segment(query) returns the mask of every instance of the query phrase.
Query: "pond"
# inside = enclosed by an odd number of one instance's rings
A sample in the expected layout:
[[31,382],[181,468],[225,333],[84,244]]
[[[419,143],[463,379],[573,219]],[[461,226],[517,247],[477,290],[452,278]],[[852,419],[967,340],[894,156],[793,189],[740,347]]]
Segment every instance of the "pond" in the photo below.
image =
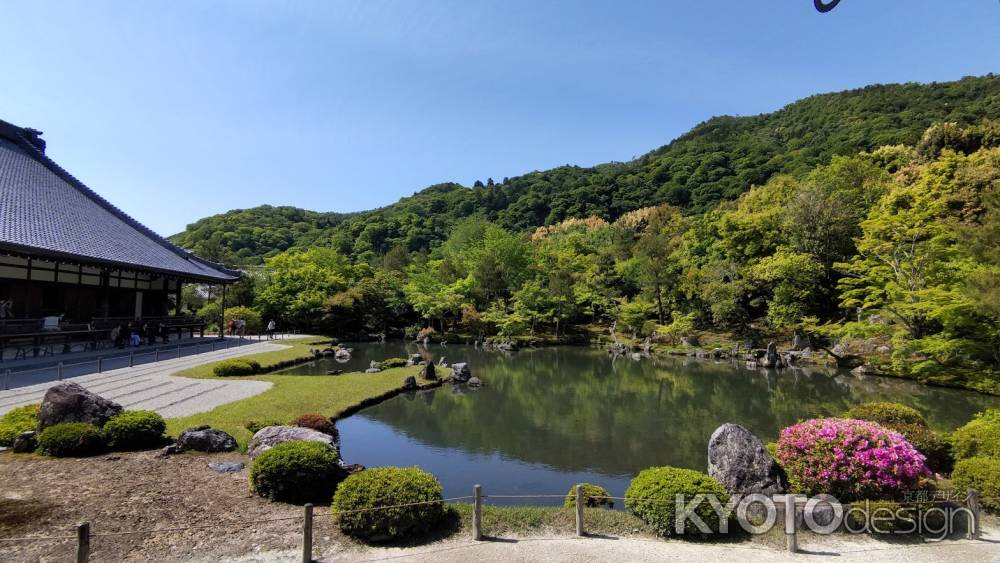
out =
[[[825,369],[754,370],[728,362],[675,358],[612,361],[603,350],[583,347],[561,347],[519,351],[509,355],[455,345],[431,345],[426,351],[451,363],[465,360],[486,385],[480,389],[448,385],[436,390],[401,395],[339,422],[344,460],[369,466],[419,466],[441,479],[446,497],[469,495],[474,484],[482,484],[486,494],[553,494],[566,492],[577,481],[602,484],[615,496],[622,496],[632,476],[645,467],[667,465],[706,471],[707,440],[722,422],[741,423],[766,442],[775,440],[781,428],[810,417],[842,414],[850,405],[875,400],[889,400],[910,405],[921,411],[935,430],[954,430],[986,407],[1000,407],[1000,398],[952,389],[929,387],[901,379],[857,376]],[[357,370],[367,368],[370,362],[420,351],[413,343],[391,342],[353,345],[354,357],[346,364],[323,360],[289,369],[282,373],[320,374],[332,369]],[[557,500],[518,500],[516,504],[547,504]]]

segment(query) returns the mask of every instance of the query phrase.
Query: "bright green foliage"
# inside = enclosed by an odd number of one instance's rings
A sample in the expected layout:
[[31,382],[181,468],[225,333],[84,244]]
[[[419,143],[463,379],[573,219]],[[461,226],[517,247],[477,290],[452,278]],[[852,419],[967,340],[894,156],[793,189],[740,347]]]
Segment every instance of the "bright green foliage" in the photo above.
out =
[[249,476],[251,487],[258,495],[274,500],[292,503],[319,502],[329,502],[338,484],[344,477],[344,472],[339,463],[339,458],[336,450],[323,443],[311,441],[289,441],[277,445],[262,453],[253,460]]
[[952,476],[952,480],[956,490],[963,492],[973,488],[980,493],[982,505],[993,513],[1000,513],[1000,475],[1000,457],[995,456],[991,457],[981,456],[964,459],[956,463]]
[[260,313],[249,307],[241,306],[230,307],[225,310],[224,320],[227,326],[230,320],[241,320],[245,321],[245,332],[247,335],[261,333],[264,327]]
[[[607,497],[611,496],[609,492],[601,486],[589,483],[580,483],[579,485],[582,489],[582,493],[585,507],[590,508],[603,508],[605,507],[610,509],[614,507],[614,501]],[[576,508],[576,485],[569,490],[564,501],[564,508]]]
[[257,296],[256,302],[264,317],[283,319],[308,325],[314,320],[323,318],[327,297],[348,288],[354,277],[353,266],[341,255],[330,248],[312,247],[307,250],[284,253],[267,259],[265,263],[269,272],[269,279]]
[[0,446],[9,447],[13,444],[14,439],[21,433],[35,430],[37,423],[37,415],[40,405],[35,404],[15,408],[0,417]]
[[843,417],[864,420],[878,423],[891,429],[898,425],[908,424],[926,426],[926,419],[915,409],[898,403],[882,402],[874,402],[857,405],[848,410]]
[[251,375],[259,373],[261,369],[261,365],[254,360],[242,359],[237,358],[220,362],[213,367],[213,374],[220,377],[233,376],[242,376]]
[[431,531],[440,523],[444,515],[444,506],[442,502],[442,487],[434,476],[417,468],[382,467],[363,471],[350,476],[338,487],[331,507],[336,521],[343,532],[349,536],[372,541],[394,540],[418,537]]
[[162,442],[165,429],[165,420],[156,412],[139,410],[140,411],[125,411],[111,418],[103,428],[104,435],[110,447],[116,450],[136,450],[156,447]]
[[[689,518],[678,528],[676,521],[676,495],[683,495],[686,503],[690,503],[696,494],[714,495],[724,507],[728,501],[729,494],[721,484],[710,476],[693,470],[664,466],[643,470],[632,480],[625,494],[625,505],[627,509],[656,530],[658,534],[665,536],[675,535],[698,534],[698,530]],[[706,499],[693,512],[713,531],[720,531],[720,523],[718,515]]]
[[44,429],[38,437],[39,449],[44,454],[56,457],[81,457],[99,454],[105,450],[106,444],[100,429],[91,424],[78,422],[67,422],[53,425]]
[[973,420],[952,433],[951,439],[956,459],[964,459],[977,456],[985,456],[1000,457],[1000,409],[991,409],[977,415]]
[[792,252],[781,248],[774,255],[763,258],[750,268],[750,278],[770,290],[771,296],[767,301],[767,316],[772,325],[779,328],[789,328],[795,325],[810,312],[810,305],[817,300],[818,283],[823,275],[823,267],[812,255]]

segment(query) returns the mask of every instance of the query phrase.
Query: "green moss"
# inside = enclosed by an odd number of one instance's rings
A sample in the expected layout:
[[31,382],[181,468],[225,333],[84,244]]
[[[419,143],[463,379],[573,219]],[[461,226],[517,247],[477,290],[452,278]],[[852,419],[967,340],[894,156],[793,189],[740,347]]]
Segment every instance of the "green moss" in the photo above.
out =
[[[441,521],[444,516],[444,505],[440,501],[442,497],[442,487],[434,476],[417,468],[384,467],[366,470],[348,477],[338,488],[334,497],[332,508],[335,513],[334,517],[343,532],[352,537],[369,540],[394,540],[419,536],[433,530]],[[413,505],[385,510],[384,507],[404,505]]]

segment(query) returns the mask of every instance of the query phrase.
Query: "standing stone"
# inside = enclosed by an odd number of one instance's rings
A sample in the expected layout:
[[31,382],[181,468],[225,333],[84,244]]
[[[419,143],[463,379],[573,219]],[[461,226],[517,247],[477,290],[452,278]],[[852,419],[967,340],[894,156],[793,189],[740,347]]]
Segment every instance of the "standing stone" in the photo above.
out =
[[414,376],[409,376],[404,380],[403,389],[406,390],[416,390],[418,387]]
[[777,350],[776,344],[772,341],[768,343],[763,365],[764,367],[777,368],[782,368],[784,365],[781,357]]
[[772,458],[761,441],[747,429],[736,424],[726,423],[719,427],[711,436],[708,446],[708,474],[717,480],[732,494],[744,494],[761,493],[768,496],[783,493],[787,488],[788,484],[785,472]]
[[433,362],[427,362],[420,371],[419,374],[422,379],[430,381],[433,381],[438,379],[435,368]]
[[112,417],[122,412],[124,408],[119,404],[91,392],[78,384],[70,382],[65,382],[47,389],[37,416],[38,422],[37,431],[40,432],[50,426],[64,422],[85,422],[101,427]]
[[210,453],[227,452],[236,450],[238,446],[236,440],[229,434],[223,431],[211,428],[210,426],[202,426],[184,430],[178,438],[177,445],[183,450],[190,450]]
[[452,370],[452,374],[451,376],[453,381],[462,382],[467,382],[472,377],[471,372],[466,363],[462,362],[460,363],[456,363],[451,366]]

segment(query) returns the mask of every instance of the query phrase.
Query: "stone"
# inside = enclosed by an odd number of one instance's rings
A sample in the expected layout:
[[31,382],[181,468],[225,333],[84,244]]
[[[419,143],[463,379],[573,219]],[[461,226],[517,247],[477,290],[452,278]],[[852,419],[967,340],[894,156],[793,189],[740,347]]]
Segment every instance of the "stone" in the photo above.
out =
[[780,354],[778,353],[776,345],[773,341],[768,343],[764,359],[762,363],[764,367],[775,368],[780,368],[784,367],[784,364]]
[[873,375],[877,373],[876,367],[870,364],[863,364],[851,370],[851,373],[855,375]]
[[246,465],[241,462],[213,462],[206,465],[213,470],[222,473],[229,473],[242,471]]
[[887,355],[891,353],[891,347],[886,345],[881,345],[883,346],[878,346],[875,351],[880,354],[885,355]]
[[403,390],[417,390],[417,385],[416,380],[414,376],[408,376],[405,380],[403,386]]
[[422,379],[430,381],[433,381],[438,379],[436,372],[435,367],[433,363],[426,363],[420,371],[419,374]]
[[321,442],[336,450],[336,443],[335,438],[329,435],[309,428],[289,426],[269,426],[258,431],[251,440],[248,446],[248,456],[252,460],[264,452],[281,443],[299,440]]
[[451,377],[453,381],[462,382],[468,382],[472,375],[471,371],[465,362],[459,362],[461,363],[456,363],[451,366],[452,372]]
[[681,336],[681,342],[682,346],[689,347],[695,347],[699,345],[699,338],[695,335]]
[[334,358],[342,360],[347,360],[351,359],[351,350],[347,348],[338,348],[334,354]]
[[164,458],[173,455],[179,454],[183,451],[178,444],[169,444],[160,450],[155,456],[159,458]]
[[327,371],[327,375],[339,375],[343,374],[343,370],[339,369],[334,369],[336,370],[331,370]]
[[367,468],[361,464],[345,464],[341,467],[349,474],[359,473]]
[[744,427],[727,422],[715,430],[708,443],[708,474],[717,480],[732,494],[745,494],[760,493],[767,496],[783,493],[788,487],[787,477],[784,471],[770,455],[762,442],[752,433]]
[[110,455],[103,458],[103,461],[119,461],[121,460],[121,456],[117,455]]
[[414,366],[418,364],[424,360],[421,354],[411,354],[407,360],[407,366]]
[[190,450],[210,453],[225,452],[233,451],[237,449],[237,442],[232,436],[225,432],[220,430],[214,429],[208,426],[201,426],[183,431],[178,438],[177,445],[183,450]]
[[478,387],[482,386],[483,382],[477,377],[473,376],[468,380],[467,384],[471,387]]
[[365,373],[373,374],[375,373],[379,373],[382,371],[378,368],[373,367],[365,370]]
[[65,382],[47,389],[37,416],[38,420],[37,431],[41,431],[50,426],[64,422],[85,422],[101,427],[112,417],[122,412],[124,407],[89,391],[78,384],[70,382]]
[[28,431],[20,434],[14,438],[11,448],[14,453],[29,453],[33,452],[38,448],[37,435],[36,431]]

